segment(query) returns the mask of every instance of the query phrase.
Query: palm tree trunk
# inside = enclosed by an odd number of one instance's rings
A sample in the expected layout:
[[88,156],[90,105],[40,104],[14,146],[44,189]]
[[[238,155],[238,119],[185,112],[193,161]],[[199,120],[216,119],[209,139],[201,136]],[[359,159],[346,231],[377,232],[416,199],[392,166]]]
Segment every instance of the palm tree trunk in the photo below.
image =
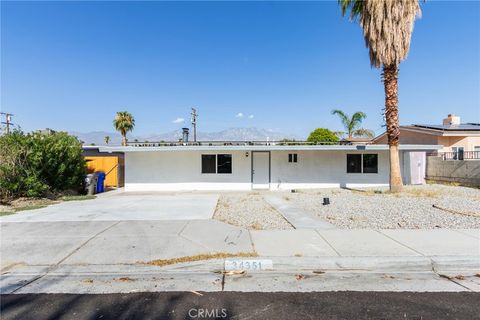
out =
[[122,133],[122,146],[127,146],[127,142],[126,133]]
[[400,168],[399,153],[399,139],[400,133],[398,115],[398,69],[397,65],[383,66],[383,77],[385,93],[385,113],[390,159],[390,192],[398,192],[402,191],[403,187]]

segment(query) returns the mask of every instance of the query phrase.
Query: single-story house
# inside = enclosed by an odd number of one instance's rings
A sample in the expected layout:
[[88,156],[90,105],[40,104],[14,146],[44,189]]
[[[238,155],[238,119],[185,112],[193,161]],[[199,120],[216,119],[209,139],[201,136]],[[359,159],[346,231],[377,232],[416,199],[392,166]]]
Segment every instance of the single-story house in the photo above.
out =
[[[418,124],[406,126],[400,126],[400,144],[415,144],[440,145],[444,146],[438,151],[442,153],[449,153],[446,158],[459,159],[457,158],[474,159],[480,159],[480,123],[461,123],[460,117],[453,114],[449,114],[442,124]],[[387,135],[384,133],[372,140],[374,144],[387,144]]]
[[[364,187],[387,186],[389,182],[389,158],[388,145],[318,145],[300,144],[288,145],[284,143],[266,142],[240,142],[216,143],[197,142],[193,143],[133,143],[128,146],[110,147],[100,147],[100,152],[122,152],[125,158],[125,191],[176,191],[199,190],[244,190],[261,189],[280,190],[312,188],[351,187]],[[403,179],[406,184],[424,184],[425,170],[425,154],[440,149],[438,145],[400,145],[400,154]]]

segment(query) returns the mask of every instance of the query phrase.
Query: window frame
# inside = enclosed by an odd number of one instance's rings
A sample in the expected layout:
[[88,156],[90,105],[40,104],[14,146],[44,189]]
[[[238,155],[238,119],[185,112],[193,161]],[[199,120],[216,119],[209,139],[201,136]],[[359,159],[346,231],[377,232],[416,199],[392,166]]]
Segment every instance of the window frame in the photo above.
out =
[[288,156],[288,163],[298,163],[298,153],[289,153]]
[[[233,174],[233,154],[223,153],[219,154],[216,154],[216,174],[222,174],[220,175],[229,174]],[[219,172],[219,166],[218,162],[219,156],[229,156],[230,158],[230,172]]]
[[[201,175],[226,175],[233,174],[233,153],[207,153],[203,154],[203,152],[200,157],[200,169]],[[221,155],[229,155],[231,160],[230,162],[231,172],[223,172],[219,173],[218,170],[218,156]],[[203,170],[203,156],[214,156],[215,162],[215,172],[204,173]]]
[[[362,169],[362,174],[378,174],[379,168],[378,162],[378,158],[379,158],[377,153],[362,153],[362,165],[361,163]],[[376,172],[365,172],[364,167],[365,155],[372,155],[376,156]]]
[[[200,171],[202,175],[207,175],[218,174],[216,173],[217,169],[217,159],[216,154],[201,154],[200,161]],[[204,156],[213,156],[215,161],[214,166],[215,172],[204,172],[203,164],[203,160]]]
[[[352,174],[354,175],[365,174],[369,175],[374,174],[379,174],[379,154],[377,153],[347,153],[346,156],[345,161],[346,159],[346,174]],[[364,172],[364,155],[376,155],[377,159],[377,168],[376,172]],[[360,172],[348,172],[348,156],[351,155],[360,155]]]
[[[363,157],[361,153],[347,153],[346,156],[346,173],[348,174],[352,174],[356,175],[364,173],[363,172]],[[360,171],[358,172],[350,172],[348,171],[349,167],[348,162],[348,157],[351,156],[360,156]]]

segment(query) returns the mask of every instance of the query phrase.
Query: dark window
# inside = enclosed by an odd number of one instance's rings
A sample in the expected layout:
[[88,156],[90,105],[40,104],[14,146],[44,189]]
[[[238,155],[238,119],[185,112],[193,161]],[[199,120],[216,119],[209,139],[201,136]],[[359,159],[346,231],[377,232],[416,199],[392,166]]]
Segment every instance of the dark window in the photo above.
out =
[[363,173],[378,173],[378,155],[376,154],[363,154]]
[[347,173],[361,173],[361,154],[347,154]]
[[217,173],[222,174],[231,174],[232,172],[232,155],[230,154],[218,154],[217,157]]
[[293,160],[293,155],[292,154],[288,154],[288,161],[290,164]]
[[288,154],[288,162],[292,163],[292,162],[296,163],[298,161],[298,157],[297,154]]
[[202,155],[202,172],[203,174],[207,174],[216,173],[216,155]]

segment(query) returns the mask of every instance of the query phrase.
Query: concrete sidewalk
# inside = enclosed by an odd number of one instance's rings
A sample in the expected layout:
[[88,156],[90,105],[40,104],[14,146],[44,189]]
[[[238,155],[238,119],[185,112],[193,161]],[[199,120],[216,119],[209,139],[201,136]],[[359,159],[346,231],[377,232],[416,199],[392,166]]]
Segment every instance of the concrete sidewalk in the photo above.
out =
[[[359,290],[364,287],[382,290],[417,290],[431,291],[480,290],[480,277],[474,275],[480,271],[480,229],[453,230],[445,229],[421,230],[322,230],[312,229],[273,231],[250,231],[213,220],[192,220],[188,221],[117,221],[1,222],[1,257],[2,277],[0,286],[1,292],[75,292],[85,290],[95,292],[126,292],[130,290],[236,290],[245,291],[258,290],[287,291],[295,289],[307,291],[338,290]],[[273,270],[228,277],[223,274],[224,260],[202,261],[164,267],[152,266],[144,263],[157,259],[168,259],[217,252],[234,254],[255,252],[263,259],[272,259]],[[455,280],[448,277],[463,275]]]

